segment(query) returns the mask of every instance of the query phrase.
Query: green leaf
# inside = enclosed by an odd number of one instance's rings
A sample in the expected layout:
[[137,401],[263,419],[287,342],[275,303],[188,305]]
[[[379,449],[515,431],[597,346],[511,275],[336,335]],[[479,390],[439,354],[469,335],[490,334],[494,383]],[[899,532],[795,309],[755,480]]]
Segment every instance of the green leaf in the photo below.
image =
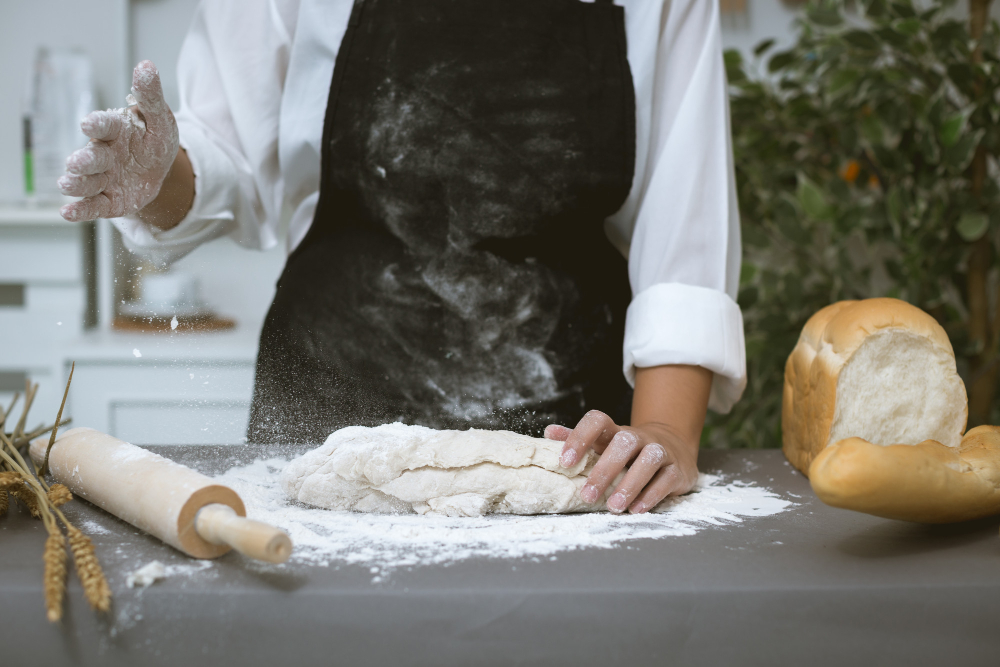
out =
[[989,223],[988,218],[985,214],[976,212],[966,212],[961,217],[956,227],[956,230],[962,239],[970,243],[976,241],[986,233]]
[[867,51],[874,51],[880,49],[881,44],[875,36],[864,30],[851,30],[842,35],[843,40],[852,46]]
[[746,247],[760,248],[764,248],[771,245],[771,240],[767,234],[758,226],[745,222],[742,227],[742,241]]
[[830,9],[819,7],[812,7],[807,14],[808,20],[815,25],[826,27],[836,27],[842,23],[842,18],[839,11],[835,9]]
[[900,49],[907,49],[909,46],[909,41],[907,37],[901,33],[889,28],[881,28],[875,34],[881,39],[893,46]]
[[843,92],[853,90],[861,75],[859,71],[854,69],[845,68],[835,71],[832,75],[830,80],[828,89],[831,95],[836,96]]
[[972,133],[965,133],[954,146],[946,149],[944,157],[948,165],[957,172],[964,171],[968,166],[971,161],[977,147],[986,130],[980,129]]
[[913,7],[911,0],[906,0],[901,2],[892,2],[890,5],[891,10],[894,15],[904,18],[914,18],[918,15]]
[[742,54],[737,49],[727,49],[724,53],[724,64],[728,81],[732,84],[745,80],[746,76],[744,71]]
[[940,138],[941,142],[944,147],[950,147],[955,145],[961,136],[965,128],[969,116],[968,113],[963,111],[953,115],[946,119],[942,124],[940,131]]
[[796,54],[792,51],[785,51],[777,53],[770,58],[768,65],[768,71],[774,73],[787,68],[796,61]]
[[[969,33],[963,23],[954,20],[945,22],[933,29],[931,33],[931,39],[938,51],[946,51],[950,49],[961,55],[966,55],[968,50]],[[941,54],[946,56],[949,54]]]
[[935,164],[939,162],[940,158],[940,151],[937,143],[930,132],[921,132],[918,139],[917,144],[921,153],[928,164]]
[[759,293],[757,287],[750,287],[740,291],[738,297],[738,302],[742,308],[750,308],[755,305],[758,299]]
[[896,31],[905,35],[913,36],[919,33],[923,23],[919,18],[908,18],[894,21],[892,25]]
[[970,63],[962,61],[948,64],[947,69],[948,77],[958,86],[964,90],[969,90],[974,82],[975,72]]
[[902,215],[904,204],[902,194],[898,187],[893,186],[889,191],[886,197],[886,212],[892,227],[894,234],[898,237],[900,233]]
[[816,219],[820,219],[825,218],[828,212],[828,208],[825,196],[820,188],[812,181],[807,177],[800,173],[798,177],[798,188],[796,194],[796,198],[803,211],[810,217]]
[[795,244],[800,245],[805,245],[809,243],[811,239],[808,231],[803,227],[799,221],[792,217],[780,217],[774,221],[782,235]]
[[884,131],[881,123],[875,115],[871,114],[863,117],[861,124],[861,131],[866,140],[873,145],[880,145],[884,137]]
[[886,13],[886,4],[884,0],[866,0],[865,5],[865,14],[870,18],[882,18]]
[[775,39],[766,39],[757,44],[753,50],[754,56],[759,57],[768,50],[775,44]]

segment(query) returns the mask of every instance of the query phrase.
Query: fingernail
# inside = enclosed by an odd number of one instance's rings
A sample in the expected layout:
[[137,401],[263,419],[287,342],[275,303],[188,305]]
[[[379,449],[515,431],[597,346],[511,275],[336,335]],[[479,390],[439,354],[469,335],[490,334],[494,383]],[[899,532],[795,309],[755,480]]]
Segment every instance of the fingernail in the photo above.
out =
[[578,460],[578,456],[576,451],[572,449],[568,449],[561,454],[560,462],[561,466],[567,468],[572,466],[576,464]]
[[621,512],[625,510],[627,502],[625,494],[621,492],[617,492],[609,498],[607,505],[612,511]]
[[594,486],[589,484],[584,486],[580,493],[581,497],[585,502],[590,503],[594,503],[597,499],[599,494],[597,488]]
[[636,502],[629,508],[630,514],[635,514],[644,513],[647,509],[646,505],[640,502]]

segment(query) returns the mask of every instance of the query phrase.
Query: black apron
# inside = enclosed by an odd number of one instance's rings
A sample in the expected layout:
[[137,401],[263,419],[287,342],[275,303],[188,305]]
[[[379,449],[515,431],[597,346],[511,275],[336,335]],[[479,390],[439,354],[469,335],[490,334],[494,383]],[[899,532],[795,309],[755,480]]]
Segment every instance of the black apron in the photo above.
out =
[[631,392],[621,373],[624,318],[630,295],[626,262],[606,238],[603,223],[626,200],[633,179],[635,144],[634,90],[627,60],[623,9],[608,2],[586,3],[575,0],[356,0],[335,64],[324,124],[320,197],[311,229],[287,262],[262,331],[248,435],[251,443],[319,442],[338,427],[400,421],[438,428],[503,428],[537,436],[548,423],[574,425],[587,410],[596,407],[627,423]]

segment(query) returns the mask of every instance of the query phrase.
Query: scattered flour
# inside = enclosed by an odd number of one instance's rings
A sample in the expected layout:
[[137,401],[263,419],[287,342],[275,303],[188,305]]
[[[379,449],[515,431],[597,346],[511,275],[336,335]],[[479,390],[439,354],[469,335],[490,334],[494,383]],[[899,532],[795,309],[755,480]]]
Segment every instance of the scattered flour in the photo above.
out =
[[212,567],[212,562],[207,560],[198,561],[190,564],[181,564],[166,566],[158,560],[154,560],[129,574],[126,579],[127,586],[131,588],[139,587],[146,588],[159,580],[176,575],[190,575]]
[[400,514],[373,514],[312,508],[288,500],[279,483],[280,472],[289,462],[275,458],[235,467],[215,479],[232,488],[244,499],[248,517],[286,529],[294,544],[291,561],[317,565],[348,564],[369,566],[373,574],[386,573],[397,568],[449,563],[472,558],[553,558],[559,552],[590,548],[608,549],[626,541],[693,535],[705,527],[741,524],[745,518],[773,515],[789,509],[795,504],[764,488],[738,482],[724,483],[720,477],[702,473],[696,491],[661,504],[653,513],[633,516],[606,513],[524,516],[494,515],[476,517]]
[[87,520],[79,523],[79,529],[89,536],[110,534],[113,532],[95,520]]

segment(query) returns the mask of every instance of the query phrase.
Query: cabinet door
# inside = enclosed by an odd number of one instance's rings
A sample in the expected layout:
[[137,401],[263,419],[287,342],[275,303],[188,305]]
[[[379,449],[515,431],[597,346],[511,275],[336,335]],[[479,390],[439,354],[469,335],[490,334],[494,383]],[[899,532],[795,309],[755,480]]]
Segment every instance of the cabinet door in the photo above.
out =
[[178,361],[130,364],[86,362],[77,364],[70,395],[69,407],[74,426],[89,426],[138,445],[209,444],[236,444],[244,442],[253,384],[254,367],[252,362],[218,363]]

